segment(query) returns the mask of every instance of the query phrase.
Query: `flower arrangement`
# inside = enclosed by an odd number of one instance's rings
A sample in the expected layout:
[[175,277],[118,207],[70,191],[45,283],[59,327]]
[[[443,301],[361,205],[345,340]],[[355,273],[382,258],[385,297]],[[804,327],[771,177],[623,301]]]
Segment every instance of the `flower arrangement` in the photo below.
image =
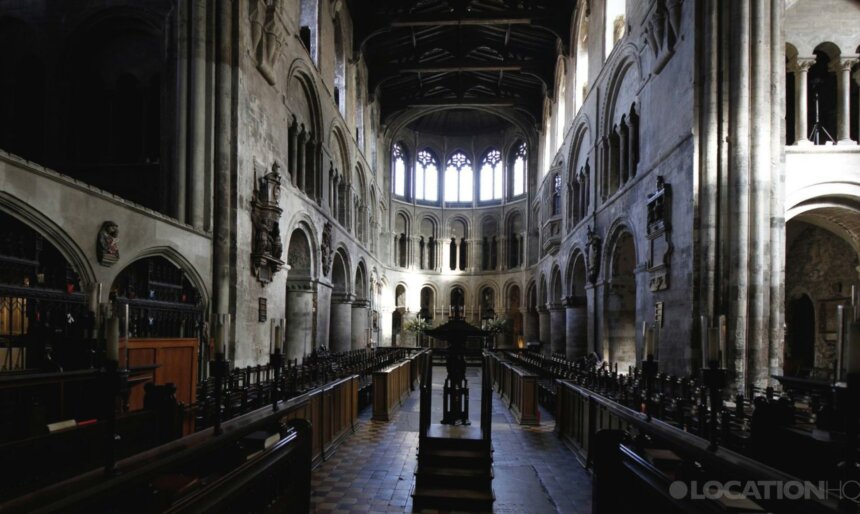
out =
[[405,331],[409,332],[414,334],[421,333],[432,328],[432,324],[427,320],[420,317],[418,317],[413,320],[409,321],[404,327]]
[[483,329],[495,335],[503,333],[508,330],[508,320],[505,316],[500,318],[498,318],[487,320]]

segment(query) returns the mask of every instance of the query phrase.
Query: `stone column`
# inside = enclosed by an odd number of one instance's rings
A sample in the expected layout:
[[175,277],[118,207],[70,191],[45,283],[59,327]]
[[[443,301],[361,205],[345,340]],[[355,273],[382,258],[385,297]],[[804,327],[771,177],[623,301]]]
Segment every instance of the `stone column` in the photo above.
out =
[[177,118],[175,144],[175,159],[172,177],[173,200],[172,211],[176,219],[181,223],[186,223],[187,171],[188,102],[189,86],[189,32],[188,28],[190,15],[188,2],[179,2],[178,7],[177,47],[176,92],[176,114]]
[[566,354],[566,315],[565,308],[563,304],[558,303],[549,305],[550,341],[550,349],[552,354]]
[[189,104],[191,110],[189,122],[190,126],[190,171],[188,181],[189,196],[188,213],[190,217],[189,221],[194,228],[203,229],[207,226],[206,217],[205,197],[207,185],[206,172],[206,118],[207,112],[206,75],[207,69],[206,56],[207,34],[206,22],[207,14],[207,0],[195,0],[192,4],[191,70],[189,96],[194,100]]
[[542,354],[549,355],[551,348],[551,324],[549,310],[545,305],[538,306],[539,335],[539,339],[542,344]]
[[[213,232],[213,299],[211,311],[215,315],[230,314],[235,311],[235,305],[231,306],[230,297],[232,271],[235,269],[231,261],[232,235],[231,222],[231,209],[233,194],[231,175],[233,157],[231,152],[233,117],[232,113],[233,59],[232,16],[233,4],[232,0],[224,0],[217,4],[215,38],[216,70],[214,84],[215,89],[214,108],[214,131],[213,135],[215,151],[214,167]],[[229,358],[231,347],[228,343],[225,348]],[[228,341],[234,341],[234,334],[229,334]],[[235,330],[235,322],[231,327],[231,331]]]
[[808,138],[809,131],[808,126],[808,71],[816,62],[816,57],[797,57],[792,67],[795,77],[795,145],[801,146],[806,145],[811,145],[812,143]]
[[313,292],[309,283],[305,282],[292,283],[288,281],[286,299],[286,344],[285,353],[287,359],[302,359],[313,350],[312,332],[313,326]]
[[855,57],[844,57],[839,60],[834,62],[831,69],[837,74],[838,89],[837,102],[837,140],[838,144],[856,145],[858,143],[850,138],[850,95],[851,69],[859,60]]
[[624,184],[630,179],[629,169],[628,148],[629,141],[628,140],[628,131],[625,124],[620,125],[618,130],[619,140],[619,165],[620,185]]
[[567,298],[566,304],[566,359],[573,360],[585,356],[588,352],[588,339],[587,328],[588,320],[586,298],[573,296]]
[[331,352],[339,353],[349,351],[352,347],[352,296],[347,294],[337,293],[332,296],[330,314],[330,341],[329,348]]
[[352,331],[351,344],[353,350],[358,349],[365,348],[367,341],[368,315],[369,302],[366,300],[355,300],[352,305]]

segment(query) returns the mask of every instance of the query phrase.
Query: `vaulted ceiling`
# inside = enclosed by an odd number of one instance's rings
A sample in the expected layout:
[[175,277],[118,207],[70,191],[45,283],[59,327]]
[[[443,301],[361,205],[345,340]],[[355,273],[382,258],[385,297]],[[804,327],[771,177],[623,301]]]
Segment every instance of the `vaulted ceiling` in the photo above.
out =
[[552,94],[556,56],[569,45],[569,24],[576,0],[348,0],[354,23],[355,47],[364,53],[369,73],[369,89],[381,102],[383,124],[393,115],[411,107],[467,108],[472,107],[509,109],[527,114],[537,123],[542,121],[544,97]]

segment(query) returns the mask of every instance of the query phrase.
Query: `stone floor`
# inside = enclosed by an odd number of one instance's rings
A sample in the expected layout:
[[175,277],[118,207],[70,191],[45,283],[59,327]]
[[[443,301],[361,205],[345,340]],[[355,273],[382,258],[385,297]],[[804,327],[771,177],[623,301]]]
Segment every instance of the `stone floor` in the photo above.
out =
[[[319,514],[365,512],[412,512],[411,492],[414,481],[418,435],[419,410],[418,391],[414,391],[390,422],[370,421],[370,407],[361,412],[356,433],[347,438],[332,456],[312,473],[312,512]],[[496,496],[495,513],[542,513],[583,514],[591,512],[591,478],[554,433],[554,420],[548,412],[541,409],[541,426],[527,427],[518,425],[495,392],[493,402],[494,491]],[[479,426],[481,381],[479,368],[469,368],[468,377],[470,389],[470,417],[475,427]],[[433,422],[441,419],[441,390],[445,372],[443,367],[435,367],[434,372]]]

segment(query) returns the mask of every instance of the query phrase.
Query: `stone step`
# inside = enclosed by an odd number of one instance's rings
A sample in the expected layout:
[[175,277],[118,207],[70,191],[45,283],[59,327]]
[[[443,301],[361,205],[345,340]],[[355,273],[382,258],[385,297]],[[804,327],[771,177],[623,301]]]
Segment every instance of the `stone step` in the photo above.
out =
[[421,487],[455,489],[489,490],[494,477],[492,468],[455,468],[444,466],[426,466],[415,471],[416,481],[416,486]]
[[492,512],[495,497],[492,488],[485,490],[453,489],[417,486],[417,484],[412,493],[414,510],[429,509],[436,509],[450,511],[486,512]]
[[492,463],[492,457],[485,452],[479,451],[452,449],[419,449],[418,458],[419,467],[423,468],[424,466],[439,467],[482,468],[487,469]]

